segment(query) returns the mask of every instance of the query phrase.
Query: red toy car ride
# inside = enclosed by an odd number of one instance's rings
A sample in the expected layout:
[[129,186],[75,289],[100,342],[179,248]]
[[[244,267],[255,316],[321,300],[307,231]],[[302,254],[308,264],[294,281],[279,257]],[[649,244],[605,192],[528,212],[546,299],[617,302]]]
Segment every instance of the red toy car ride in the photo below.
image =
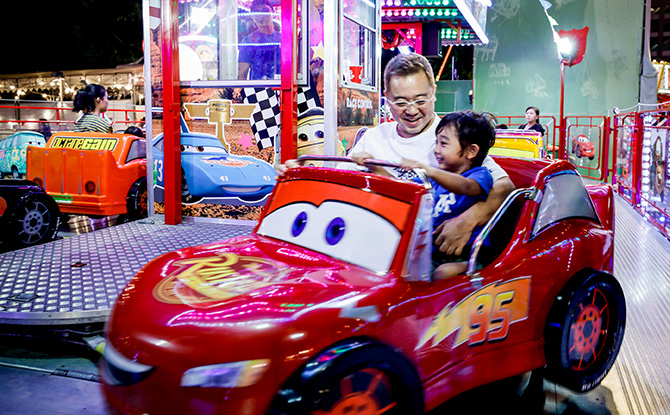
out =
[[517,187],[479,236],[472,250],[468,273],[440,281],[430,281],[432,197],[428,187],[366,173],[308,167],[292,168],[281,178],[269,198],[255,231],[250,235],[168,253],[150,262],[131,280],[116,302],[106,329],[107,342],[101,369],[105,399],[115,412],[138,414],[342,414],[349,408],[365,408],[364,414],[420,414],[469,389],[545,367],[546,378],[577,391],[588,391],[599,384],[613,365],[623,338],[626,312],[623,291],[613,275],[613,191],[607,184],[585,187],[574,167],[564,160],[497,158]]
[[572,153],[576,155],[577,158],[587,157],[592,161],[595,157],[595,150],[594,143],[589,140],[585,135],[581,134],[572,140]]

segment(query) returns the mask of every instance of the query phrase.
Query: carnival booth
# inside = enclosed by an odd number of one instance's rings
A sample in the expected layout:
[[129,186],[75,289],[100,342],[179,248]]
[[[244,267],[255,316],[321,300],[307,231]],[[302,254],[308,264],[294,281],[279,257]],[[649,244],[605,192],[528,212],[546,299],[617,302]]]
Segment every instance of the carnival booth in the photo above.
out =
[[200,0],[172,2],[153,0],[145,3],[145,43],[151,68],[148,119],[152,119],[147,131],[152,147],[154,213],[165,213],[166,223],[180,223],[182,216],[245,219],[256,220],[275,182],[275,167],[281,162],[304,154],[341,155],[352,145],[358,131],[376,124],[379,105],[381,3],[374,1],[325,2],[321,0]]

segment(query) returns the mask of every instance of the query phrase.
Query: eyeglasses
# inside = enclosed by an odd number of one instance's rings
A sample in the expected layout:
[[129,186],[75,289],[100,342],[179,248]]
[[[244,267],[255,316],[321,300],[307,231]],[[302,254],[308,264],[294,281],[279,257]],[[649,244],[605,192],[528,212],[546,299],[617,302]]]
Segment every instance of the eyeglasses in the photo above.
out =
[[434,96],[430,97],[432,98],[427,98],[416,100],[410,102],[403,100],[396,101],[394,102],[388,101],[389,104],[394,106],[399,109],[404,110],[402,109],[407,109],[411,106],[414,106],[418,108],[423,108],[427,106],[431,102],[435,100]]

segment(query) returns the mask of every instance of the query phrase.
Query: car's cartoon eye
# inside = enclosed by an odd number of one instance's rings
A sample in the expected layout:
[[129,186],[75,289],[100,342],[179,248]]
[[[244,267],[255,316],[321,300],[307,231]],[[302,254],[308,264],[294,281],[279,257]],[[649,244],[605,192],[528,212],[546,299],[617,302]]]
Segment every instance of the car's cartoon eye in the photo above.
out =
[[295,202],[280,207],[265,216],[258,229],[258,234],[285,241],[378,272],[387,272],[395,255],[401,236],[400,231],[384,217],[361,206],[341,201],[330,200],[323,202],[319,207],[307,202]]
[[307,134],[303,133],[301,133],[298,135],[298,139],[301,141],[308,141],[308,137]]
[[343,219],[338,217],[331,221],[326,229],[326,233],[325,237],[328,244],[332,245],[336,245],[343,238],[345,231],[345,223]]
[[[200,146],[199,148],[198,146],[198,151],[203,151],[209,153],[219,153],[228,154],[224,147],[208,146]],[[202,148],[202,150],[199,149]]]
[[292,236],[296,237],[302,233],[305,228],[307,221],[307,216],[306,212],[303,211],[298,215],[293,223],[292,232]]
[[182,145],[181,146],[181,150],[183,153],[186,149],[186,146]]
[[318,130],[315,132],[315,136],[320,139],[323,139],[325,136],[324,132],[322,130]]
[[205,149],[205,147],[203,146],[198,146],[197,149],[199,152],[203,152]]

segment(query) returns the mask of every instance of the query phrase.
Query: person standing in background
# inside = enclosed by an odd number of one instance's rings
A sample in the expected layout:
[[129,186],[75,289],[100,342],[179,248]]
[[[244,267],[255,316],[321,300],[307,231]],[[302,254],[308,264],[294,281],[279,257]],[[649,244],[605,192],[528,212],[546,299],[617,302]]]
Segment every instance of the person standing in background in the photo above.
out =
[[83,112],[75,123],[75,132],[90,132],[113,133],[111,122],[104,114],[108,108],[108,97],[105,88],[96,84],[90,84],[78,91],[74,99],[73,112]]
[[238,79],[245,80],[275,79],[280,74],[281,58],[281,36],[280,31],[275,29],[273,18],[274,9],[268,0],[254,0],[251,6],[252,17],[258,28],[241,40],[239,49],[238,68]]
[[52,133],[51,128],[48,122],[45,118],[40,118],[39,121],[40,121],[38,129],[38,132],[42,134],[44,136],[45,140],[49,139]]
[[534,106],[529,106],[525,112],[525,116],[527,123],[523,125],[519,126],[519,129],[523,129],[527,130],[530,129],[541,133],[543,137],[545,133],[545,129],[539,123],[540,110]]

